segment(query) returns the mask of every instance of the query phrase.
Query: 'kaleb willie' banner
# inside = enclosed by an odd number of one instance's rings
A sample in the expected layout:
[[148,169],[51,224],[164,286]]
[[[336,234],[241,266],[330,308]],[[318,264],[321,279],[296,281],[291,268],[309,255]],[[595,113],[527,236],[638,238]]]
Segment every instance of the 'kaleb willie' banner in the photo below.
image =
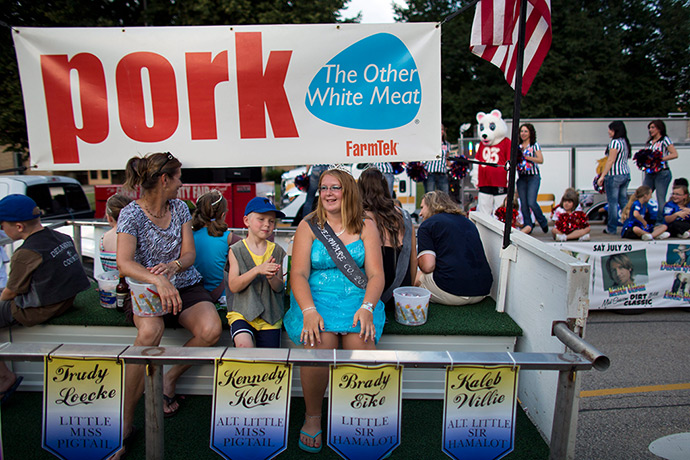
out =
[[591,265],[592,273],[589,300],[589,310],[604,309],[637,309],[683,307],[690,307],[690,243],[677,240],[656,241],[622,240],[623,241],[575,243],[556,243],[555,245],[565,252]]
[[290,400],[291,372],[292,364],[269,362],[250,362],[226,360],[216,360],[214,383],[213,406],[213,415],[211,429],[211,448],[225,458],[236,460],[259,460],[273,458],[287,448],[287,431]]
[[328,445],[345,459],[368,460],[380,459],[393,451],[400,443],[400,432],[402,373],[402,366],[390,365],[373,366],[343,365],[331,366],[330,373],[328,426],[329,430]]
[[455,459],[493,460],[501,458],[511,452],[514,447],[515,421],[515,413],[517,398],[517,383],[519,367],[507,366],[457,366],[446,368],[446,394],[444,402],[443,452]]
[[432,159],[440,152],[440,28],[434,23],[404,23],[395,24],[354,24],[107,28],[12,28],[24,98],[32,162],[46,170],[123,169],[128,158],[140,153],[169,150],[187,167],[222,167],[423,160]]
[[62,459],[89,459],[98,460],[108,458],[121,447],[122,426],[121,419],[123,399],[123,365],[121,361],[101,358],[95,359],[58,357],[46,357],[44,364],[43,422],[42,447]]

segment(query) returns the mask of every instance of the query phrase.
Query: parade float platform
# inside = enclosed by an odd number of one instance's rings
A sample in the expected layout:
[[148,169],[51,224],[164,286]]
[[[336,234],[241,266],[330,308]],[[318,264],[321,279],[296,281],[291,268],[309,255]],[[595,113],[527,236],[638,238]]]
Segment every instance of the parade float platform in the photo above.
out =
[[[496,312],[494,299],[488,298],[478,304],[461,308],[431,303],[427,323],[420,326],[405,326],[397,323],[394,318],[388,318],[383,335],[378,345],[378,349],[417,351],[468,351],[501,352],[514,351],[517,338],[522,336],[522,330],[508,314]],[[90,289],[79,294],[71,310],[43,324],[31,327],[15,326],[2,330],[1,342],[45,344],[116,345],[125,347],[133,344],[138,330],[126,322],[124,314],[112,309],[107,309],[100,306],[98,293],[94,282]],[[418,369],[406,368],[403,377],[403,398],[422,399],[439,399],[443,397],[445,375],[443,369]],[[211,394],[213,370],[211,365],[193,366],[178,382],[178,393],[206,395]],[[43,391],[43,364],[34,362],[14,362],[13,370],[24,377],[21,391]],[[166,329],[160,346],[182,346],[191,336],[184,328]],[[218,310],[224,330],[217,347],[232,347],[225,307]],[[294,377],[293,396],[301,396],[301,386],[299,382],[299,368],[295,368]],[[283,332],[283,347],[297,347]]]

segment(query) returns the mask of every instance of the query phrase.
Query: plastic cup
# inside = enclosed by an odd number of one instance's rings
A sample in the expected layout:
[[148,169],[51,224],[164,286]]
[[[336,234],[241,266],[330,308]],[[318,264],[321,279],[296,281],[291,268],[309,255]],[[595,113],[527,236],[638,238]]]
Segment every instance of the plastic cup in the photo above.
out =
[[116,287],[119,282],[119,271],[107,271],[97,275],[96,278],[98,285],[100,305],[104,308],[112,309],[116,308]]

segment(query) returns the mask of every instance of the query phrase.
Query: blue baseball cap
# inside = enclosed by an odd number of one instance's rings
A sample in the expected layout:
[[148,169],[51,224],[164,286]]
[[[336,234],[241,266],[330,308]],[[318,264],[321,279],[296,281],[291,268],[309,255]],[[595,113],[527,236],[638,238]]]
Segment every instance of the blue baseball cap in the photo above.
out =
[[284,213],[276,209],[274,205],[268,198],[262,197],[256,197],[249,201],[245,209],[244,215],[246,216],[253,212],[260,213],[275,212],[276,216],[280,218],[286,217]]
[[41,216],[41,213],[34,200],[25,195],[19,194],[11,194],[0,200],[0,222],[23,222],[35,219]]

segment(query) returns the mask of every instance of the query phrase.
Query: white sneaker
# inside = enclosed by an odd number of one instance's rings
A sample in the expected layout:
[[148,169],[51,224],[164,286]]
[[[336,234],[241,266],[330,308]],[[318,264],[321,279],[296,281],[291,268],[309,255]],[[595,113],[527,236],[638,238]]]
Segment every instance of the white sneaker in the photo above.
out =
[[566,242],[567,240],[567,235],[563,234],[556,234],[556,241],[561,242]]
[[666,231],[667,232],[664,232],[658,236],[657,235],[656,239],[661,240],[662,240],[666,239],[670,237],[670,233]]
[[644,233],[641,237],[642,240],[645,241],[649,241],[654,239],[654,237],[649,233]]
[[681,236],[681,238],[686,239],[690,238],[690,231],[688,231],[684,232]]
[[588,234],[586,234],[582,236],[577,240],[582,241],[589,241],[590,239],[590,235]]

